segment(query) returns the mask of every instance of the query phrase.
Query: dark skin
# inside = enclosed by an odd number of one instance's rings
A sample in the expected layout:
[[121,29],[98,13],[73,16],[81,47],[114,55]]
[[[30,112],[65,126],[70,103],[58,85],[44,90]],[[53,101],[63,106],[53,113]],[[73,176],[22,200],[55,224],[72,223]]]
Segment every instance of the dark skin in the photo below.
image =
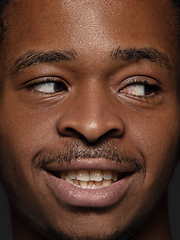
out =
[[[13,0],[5,11],[5,24],[7,29],[1,50],[0,66],[1,76],[0,115],[0,170],[1,180],[8,194],[11,208],[14,240],[44,240],[49,239],[47,228],[59,234],[63,233],[74,239],[107,239],[113,233],[123,234],[133,224],[134,234],[130,239],[135,240],[153,239],[172,240],[169,224],[166,189],[178,160],[180,118],[178,92],[179,67],[179,48],[176,36],[177,24],[172,4],[167,0],[152,1],[146,0],[98,1],[69,1],[47,0],[45,5],[43,0]],[[57,170],[80,169],[107,169],[120,171],[124,168],[129,169],[129,180],[125,192],[119,197],[118,193],[112,200],[109,193],[113,184],[107,187],[107,197],[104,202],[102,195],[97,192],[101,190],[80,191],[61,180],[56,179],[59,191],[72,189],[73,196],[58,194],[51,180],[56,178],[48,173]],[[63,152],[70,155],[69,148],[80,153],[79,159],[68,157],[69,163],[64,158],[56,160],[56,156]],[[119,162],[107,156],[108,150],[113,151],[116,149],[120,156]],[[93,155],[101,146],[103,150],[97,157]],[[49,162],[44,161],[42,156],[50,156]],[[81,150],[90,151],[90,156],[83,154]],[[121,157],[126,155],[126,161]],[[121,192],[121,188],[117,192]]]

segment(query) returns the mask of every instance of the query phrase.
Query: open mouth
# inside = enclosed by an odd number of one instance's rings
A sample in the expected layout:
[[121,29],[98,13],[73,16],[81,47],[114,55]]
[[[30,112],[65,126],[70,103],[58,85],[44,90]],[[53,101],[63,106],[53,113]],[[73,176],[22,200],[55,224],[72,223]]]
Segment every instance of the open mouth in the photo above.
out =
[[43,171],[45,184],[50,190],[57,199],[61,199],[63,201],[67,204],[74,206],[85,207],[106,207],[111,205],[123,199],[125,194],[131,187],[135,180],[134,177],[137,171],[135,167],[128,166],[124,165],[110,162],[101,160],[101,163],[97,162],[89,162],[89,158],[88,161],[82,161],[78,166],[77,162],[72,162],[71,165],[67,165],[60,166],[55,164],[50,166]]
[[111,184],[120,180],[129,174],[131,173],[129,173],[123,172],[125,173],[120,172],[116,172],[109,170],[83,170],[71,170],[67,171],[52,171],[51,173],[55,176],[59,178],[80,188],[89,189],[97,189],[109,186]]

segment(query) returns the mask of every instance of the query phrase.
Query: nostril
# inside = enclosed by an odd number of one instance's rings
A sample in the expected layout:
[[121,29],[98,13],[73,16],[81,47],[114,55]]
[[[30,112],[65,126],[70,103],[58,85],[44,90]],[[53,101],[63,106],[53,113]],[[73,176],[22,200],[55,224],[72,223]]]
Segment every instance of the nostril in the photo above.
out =
[[123,131],[120,130],[122,129],[110,129],[110,130],[106,132],[106,129],[100,128],[94,129],[96,128],[86,128],[83,126],[79,126],[78,131],[77,131],[75,126],[74,128],[68,127],[64,128],[63,131],[61,131],[58,133],[62,136],[75,138],[80,140],[89,144],[96,144],[97,142],[101,142],[105,139],[111,138],[115,138],[119,137],[123,135]]
[[114,129],[116,128],[110,130],[104,135],[107,135],[108,138],[117,137],[122,135],[124,131],[123,132],[118,129]]
[[62,132],[62,128],[60,131],[58,131],[60,135],[70,137],[78,137],[79,138],[81,134],[74,129],[70,127],[66,127],[68,128],[64,128]]
[[109,115],[111,114],[102,114],[100,110],[99,111],[99,112],[95,114],[95,113],[83,115],[78,112],[74,112],[68,115],[64,115],[59,118],[57,124],[57,130],[60,135],[67,137],[73,137],[82,139],[87,142],[91,144],[96,142],[100,139],[108,137],[108,138],[117,137],[115,138],[122,136],[123,133],[124,135],[124,130],[125,128],[124,123],[120,116],[116,115],[115,113],[110,116]]
[[83,142],[86,141],[86,138],[79,132],[72,128],[69,127],[65,129],[66,134],[65,135],[67,136],[76,138],[82,140]]

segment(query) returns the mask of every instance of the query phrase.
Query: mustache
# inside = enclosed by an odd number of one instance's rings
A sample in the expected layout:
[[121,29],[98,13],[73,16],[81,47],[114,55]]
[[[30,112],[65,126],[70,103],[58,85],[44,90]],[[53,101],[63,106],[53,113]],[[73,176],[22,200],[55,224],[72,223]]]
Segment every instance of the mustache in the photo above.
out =
[[58,164],[69,163],[82,159],[90,159],[105,158],[103,159],[114,161],[123,164],[125,164],[131,167],[135,167],[138,170],[146,170],[145,161],[143,156],[140,152],[140,157],[138,157],[138,158],[131,154],[127,154],[119,149],[120,148],[116,147],[112,144],[106,143],[100,144],[97,146],[86,146],[81,143],[82,142],[77,141],[77,142],[69,144],[65,144],[62,149],[55,153],[54,151],[44,151],[39,153],[34,159],[34,164],[35,168],[43,168],[48,165],[58,163]]

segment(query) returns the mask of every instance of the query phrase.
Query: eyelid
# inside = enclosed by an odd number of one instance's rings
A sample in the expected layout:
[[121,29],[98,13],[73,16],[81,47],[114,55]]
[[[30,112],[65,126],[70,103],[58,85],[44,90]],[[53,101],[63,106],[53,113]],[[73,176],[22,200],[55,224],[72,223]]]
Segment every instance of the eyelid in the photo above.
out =
[[157,80],[153,78],[145,76],[132,76],[134,77],[130,77],[124,80],[125,83],[130,85],[133,84],[138,83],[136,84],[140,84],[155,85],[161,87],[161,83]]
[[42,85],[45,84],[51,83],[58,84],[64,84],[64,87],[68,89],[67,90],[69,89],[69,85],[68,85],[67,81],[60,77],[52,76],[46,76],[48,77],[43,77],[32,79],[26,82],[23,87],[28,88],[26,89],[31,90],[35,92],[35,93],[46,94],[55,94],[59,92],[63,92],[62,91],[52,92],[51,91],[49,92],[36,90],[35,87],[42,84]]
[[39,84],[43,83],[58,82],[64,82],[64,84],[68,84],[65,79],[61,78],[62,77],[52,76],[43,76],[45,77],[40,77],[29,80],[24,83],[24,85]]
[[134,76],[132,77],[126,78],[122,83],[122,85],[120,91],[125,88],[132,85],[136,84],[139,85],[137,84],[142,85],[140,84],[144,85],[149,86],[147,85],[152,86],[159,88],[160,90],[162,87],[161,83],[158,81],[156,79],[145,76]]
[[[126,78],[122,83],[122,84],[119,90],[118,91],[120,95],[118,96],[121,96],[121,93],[125,95],[127,97],[131,99],[137,100],[140,102],[152,103],[159,102],[162,100],[161,94],[160,93],[162,89],[162,85],[160,82],[153,78],[145,76],[134,76],[132,77]],[[136,93],[136,89],[137,88],[133,89],[133,85],[144,85],[144,93],[141,93],[139,95],[137,90],[137,95]],[[132,85],[132,89],[130,88]],[[134,91],[135,89],[135,93],[134,95]],[[147,94],[145,93],[150,92]],[[126,88],[130,87],[129,88],[129,89]],[[152,98],[152,102],[151,100]]]
[[48,77],[44,76],[46,77],[41,77],[32,79],[27,81],[23,84],[23,88],[24,87],[30,88],[31,86],[40,85],[38,84],[53,83],[64,83],[67,87],[67,88],[69,87],[67,81],[64,79],[60,77],[52,76],[46,76]]

